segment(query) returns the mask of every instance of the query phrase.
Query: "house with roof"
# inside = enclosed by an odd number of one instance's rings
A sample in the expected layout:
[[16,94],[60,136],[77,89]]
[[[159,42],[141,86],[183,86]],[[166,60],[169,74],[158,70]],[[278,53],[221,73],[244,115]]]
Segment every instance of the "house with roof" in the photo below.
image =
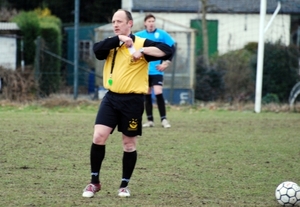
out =
[[0,66],[5,67],[3,68],[11,69],[15,70],[17,66],[17,44],[18,34],[20,30],[16,23],[10,22],[0,22],[0,46],[1,44],[0,51]]
[[[207,12],[206,16],[209,42],[209,55],[214,53],[223,54],[229,51],[242,48],[250,42],[258,42],[259,34],[260,8],[260,0],[207,0]],[[134,18],[148,13],[152,13],[157,17],[162,17],[187,27],[195,28],[198,31],[196,37],[196,55],[200,55],[202,48],[202,34],[201,30],[202,8],[202,4],[200,0],[172,0],[171,2],[167,0],[154,0],[150,1],[130,0],[122,0],[122,7],[131,11]],[[279,41],[285,45],[294,44],[299,44],[300,40],[299,36],[300,16],[300,0],[267,0],[267,14],[265,20],[265,26],[269,22],[273,14],[277,7],[279,2],[281,6],[278,14],[269,28],[265,33],[265,40],[272,42]]]
[[[202,55],[203,46],[202,25],[203,14],[202,10],[204,5],[206,9],[206,21],[208,37],[208,50],[210,56],[217,54],[221,55],[231,51],[240,49],[249,43],[258,42],[259,38],[260,12],[260,0],[207,0],[207,6],[202,4],[202,0],[171,0],[154,0],[150,1],[132,0],[122,0],[122,8],[129,10],[132,13],[134,20],[149,13],[154,14],[156,18],[163,18],[184,26],[196,29],[194,46],[195,50],[193,55],[197,56]],[[285,45],[294,44],[300,46],[300,0],[266,0],[267,2],[265,21],[265,28],[264,37],[266,42],[279,42]],[[273,18],[273,14],[279,8],[279,13]],[[178,44],[182,39],[176,39]],[[191,75],[192,79],[195,75]],[[272,19],[272,24],[269,25]]]
[[[177,52],[173,60],[172,69],[165,71],[164,82],[164,88],[165,98],[168,102],[177,104],[184,103],[193,103],[194,96],[195,76],[195,67],[196,57],[202,54],[202,8],[203,6],[200,0],[154,0],[150,1],[132,0],[122,0],[122,8],[131,11],[134,21],[133,32],[138,31],[144,28],[143,21],[146,14],[151,13],[155,15],[156,19],[156,26],[167,31],[175,39],[177,46]],[[222,54],[242,48],[249,43],[258,42],[259,38],[260,6],[260,0],[207,0],[206,11],[206,16],[208,36],[209,55]],[[299,45],[300,39],[300,32],[299,28],[300,18],[300,0],[267,0],[267,8],[265,22],[265,26],[270,21],[275,10],[280,6],[280,10],[273,22],[265,33],[265,40],[271,42],[280,42],[286,45],[293,43]],[[95,29],[95,42],[113,34],[111,23]],[[96,61],[96,72],[101,74],[103,63]]]

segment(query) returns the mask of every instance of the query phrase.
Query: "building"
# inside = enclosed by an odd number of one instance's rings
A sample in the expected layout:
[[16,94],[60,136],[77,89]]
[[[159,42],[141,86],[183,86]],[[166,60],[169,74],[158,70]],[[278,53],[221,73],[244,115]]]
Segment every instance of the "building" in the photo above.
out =
[[20,30],[16,23],[6,22],[0,22],[0,46],[1,44],[0,51],[0,66],[4,67],[5,68],[15,70],[17,67],[17,39],[19,38],[18,34]]
[[[92,48],[94,43],[94,29],[100,25],[81,25],[78,30],[78,37],[79,41],[78,46],[79,59],[78,64],[79,64],[78,75],[78,86],[88,87],[88,93],[94,93],[95,89],[95,74],[93,66],[93,58],[94,56]],[[66,56],[69,61],[74,62],[74,26],[70,27],[65,27],[64,30],[66,34]],[[66,79],[67,85],[74,85],[74,65],[68,64],[67,69],[67,75]]]
[[[206,16],[208,28],[209,44],[209,52],[211,55],[215,53],[223,54],[229,51],[242,48],[250,42],[258,42],[259,32],[260,10],[260,0],[207,0],[207,14]],[[173,0],[171,4],[168,0],[139,1],[141,0],[122,0],[122,7],[131,11],[134,17],[149,13],[153,13],[155,16],[164,18],[185,26],[197,29],[197,55],[201,54],[202,46],[201,20],[202,18],[202,4],[200,0]],[[272,42],[279,41],[288,46],[290,43],[299,44],[299,40],[300,12],[300,0],[286,0],[282,1],[272,0],[267,0],[267,13],[265,25],[269,22],[278,5],[278,2],[281,2],[281,9],[270,27],[265,34],[265,40]]]

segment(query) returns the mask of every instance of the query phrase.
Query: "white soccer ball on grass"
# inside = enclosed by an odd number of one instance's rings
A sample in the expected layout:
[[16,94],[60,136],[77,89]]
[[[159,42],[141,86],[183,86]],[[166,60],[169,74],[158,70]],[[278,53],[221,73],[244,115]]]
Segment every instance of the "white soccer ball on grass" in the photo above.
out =
[[300,187],[295,182],[289,181],[285,181],[278,185],[278,186],[275,191],[275,196],[279,204],[280,204],[283,206],[299,206],[300,204]]

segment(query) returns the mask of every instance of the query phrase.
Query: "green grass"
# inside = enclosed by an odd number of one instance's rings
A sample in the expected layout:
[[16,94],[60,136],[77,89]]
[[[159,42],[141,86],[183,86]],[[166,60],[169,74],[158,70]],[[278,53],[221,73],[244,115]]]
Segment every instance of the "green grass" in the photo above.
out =
[[168,117],[172,125],[171,129],[164,129],[159,125],[157,109],[155,109],[156,127],[143,130],[143,136],[139,138],[138,147],[138,161],[129,186],[132,193],[131,198],[123,199],[117,197],[117,190],[120,184],[122,151],[121,140],[121,134],[115,131],[108,140],[106,157],[103,163],[101,174],[102,190],[92,199],[81,198],[82,190],[90,180],[89,152],[92,139],[93,125],[98,105],[79,107],[57,107],[49,108],[37,106],[25,106],[21,107],[11,106],[0,108],[0,134],[1,139],[0,162],[0,206],[48,207],[99,206],[127,207],[138,206],[166,206],[179,207],[188,206],[231,207],[254,206],[273,207],[278,205],[274,195],[276,187],[283,181],[290,180],[300,184],[299,170],[300,166],[299,158],[300,150],[300,117],[298,113],[283,113],[263,112],[258,114],[251,112],[243,111],[212,110],[185,107],[179,108],[168,108]]

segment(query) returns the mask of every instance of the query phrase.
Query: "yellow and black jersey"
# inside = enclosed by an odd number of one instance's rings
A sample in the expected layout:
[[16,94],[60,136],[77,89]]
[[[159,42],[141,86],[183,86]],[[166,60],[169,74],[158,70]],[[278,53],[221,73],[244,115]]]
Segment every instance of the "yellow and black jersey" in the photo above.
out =
[[[103,84],[105,88],[113,92],[117,93],[126,94],[131,93],[142,94],[146,94],[148,90],[148,62],[155,60],[164,60],[169,58],[172,54],[172,49],[167,45],[163,43],[156,42],[143,38],[132,35],[131,36],[134,42],[132,48],[128,48],[123,44],[120,45],[120,42],[118,36],[112,37],[99,42],[94,44],[94,52],[97,59],[101,60],[106,59],[103,71]],[[143,47],[147,47],[148,46],[155,46],[165,52],[167,56],[161,57],[155,57],[147,55],[142,56],[142,58],[136,61],[132,61],[132,52],[138,50]]]

